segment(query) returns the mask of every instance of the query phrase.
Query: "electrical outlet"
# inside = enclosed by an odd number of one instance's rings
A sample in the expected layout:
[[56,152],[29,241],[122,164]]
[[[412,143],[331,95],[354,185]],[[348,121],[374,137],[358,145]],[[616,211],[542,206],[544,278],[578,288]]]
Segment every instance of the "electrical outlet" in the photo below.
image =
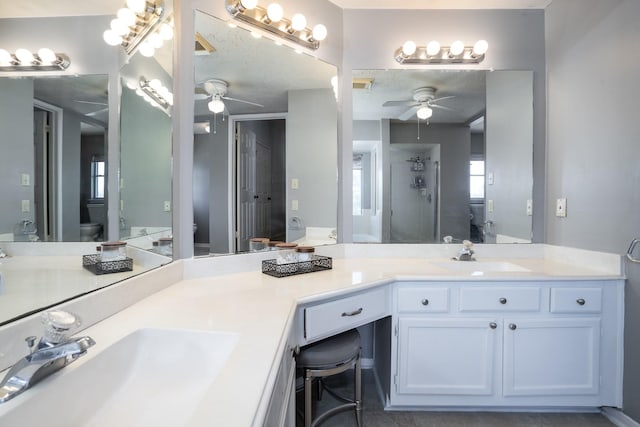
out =
[[556,202],[556,216],[559,217],[566,217],[567,215],[566,208],[567,210],[567,199],[565,198],[558,198]]
[[299,180],[296,178],[292,178],[291,181],[291,188],[294,189],[298,189],[299,187]]
[[171,211],[171,201],[164,201],[164,211],[167,212]]
[[298,200],[292,200],[291,203],[291,207],[292,211],[297,211],[299,208]]
[[491,200],[487,200],[487,212],[492,213],[494,209],[494,201],[490,199]]
[[22,200],[21,203],[21,211],[24,213],[30,212],[30,200]]
[[24,186],[30,186],[30,175],[27,173],[22,173],[21,176],[21,185]]
[[489,172],[487,175],[487,185],[493,185],[494,183],[494,174],[493,172]]
[[527,200],[526,208],[526,212],[527,216],[532,216],[532,200],[530,199]]

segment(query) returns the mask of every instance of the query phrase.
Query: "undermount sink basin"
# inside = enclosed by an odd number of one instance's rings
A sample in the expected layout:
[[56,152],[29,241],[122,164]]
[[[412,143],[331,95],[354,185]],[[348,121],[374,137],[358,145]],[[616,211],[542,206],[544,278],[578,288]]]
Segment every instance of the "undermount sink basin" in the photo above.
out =
[[238,340],[238,334],[233,333],[161,329],[140,329],[123,338],[73,370],[66,368],[28,390],[15,400],[16,406],[0,417],[0,425],[105,426],[181,426],[188,420],[228,359]]
[[452,261],[438,262],[433,264],[437,266],[451,271],[468,272],[529,272],[530,270],[513,263],[507,262],[473,261],[460,261],[450,260]]

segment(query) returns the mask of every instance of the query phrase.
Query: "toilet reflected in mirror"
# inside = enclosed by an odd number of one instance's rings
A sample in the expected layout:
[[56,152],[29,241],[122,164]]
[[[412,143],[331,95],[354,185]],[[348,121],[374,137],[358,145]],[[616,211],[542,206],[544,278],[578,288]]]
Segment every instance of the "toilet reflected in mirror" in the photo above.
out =
[[80,224],[80,233],[81,241],[85,242],[90,241],[103,241],[103,231],[106,220],[105,208],[104,203],[87,203],[86,207],[89,213],[89,218],[90,222]]

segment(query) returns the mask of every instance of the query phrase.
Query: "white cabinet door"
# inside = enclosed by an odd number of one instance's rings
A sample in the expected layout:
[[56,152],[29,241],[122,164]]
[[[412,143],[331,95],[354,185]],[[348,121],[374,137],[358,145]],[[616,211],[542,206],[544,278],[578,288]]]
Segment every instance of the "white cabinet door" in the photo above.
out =
[[504,319],[503,396],[584,395],[598,395],[599,389],[600,317],[590,317],[588,318],[534,319]]
[[399,318],[397,362],[397,394],[447,395],[490,395],[494,393],[494,370],[500,361],[498,346],[501,341],[500,325],[496,324],[494,319],[486,318],[440,319],[413,317]]

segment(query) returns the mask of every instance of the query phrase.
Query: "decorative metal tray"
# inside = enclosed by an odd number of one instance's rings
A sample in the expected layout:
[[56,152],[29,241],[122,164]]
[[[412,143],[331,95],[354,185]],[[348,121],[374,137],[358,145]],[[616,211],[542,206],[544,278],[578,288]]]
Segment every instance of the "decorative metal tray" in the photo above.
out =
[[306,261],[283,263],[278,264],[277,259],[262,260],[262,272],[275,277],[284,277],[301,274],[332,269],[332,258],[318,255],[313,255],[312,260]]
[[128,257],[122,260],[106,261],[101,261],[101,254],[92,254],[88,255],[83,255],[83,267],[88,270],[97,275],[121,272],[129,271],[133,271],[133,259]]

